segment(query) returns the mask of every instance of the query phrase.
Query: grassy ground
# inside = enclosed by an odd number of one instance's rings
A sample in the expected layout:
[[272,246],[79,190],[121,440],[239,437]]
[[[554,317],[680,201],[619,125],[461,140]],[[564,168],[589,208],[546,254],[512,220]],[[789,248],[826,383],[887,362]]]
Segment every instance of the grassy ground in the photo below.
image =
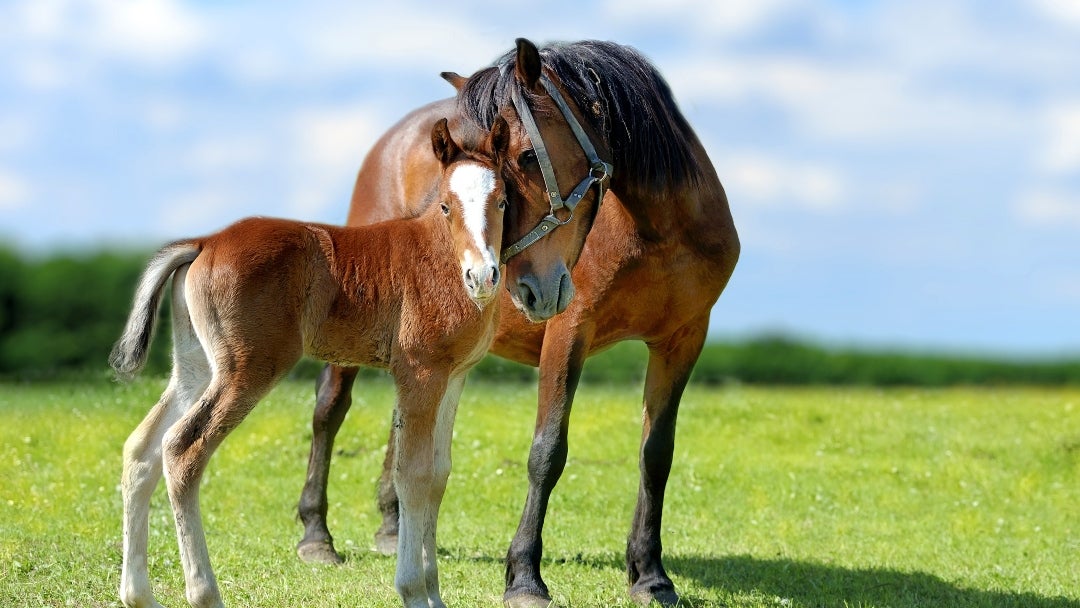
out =
[[[953,606],[1080,607],[1080,390],[979,390],[765,389],[689,389],[681,410],[675,465],[668,492],[664,536],[666,564],[688,605],[733,607],[795,606],[922,607]],[[282,385],[238,428],[214,458],[201,496],[211,552],[228,606],[397,606],[392,584],[394,560],[372,552],[370,540],[378,522],[373,496],[389,420],[390,386],[381,380],[356,390],[357,403],[340,434],[330,490],[332,530],[348,561],[341,568],[301,565],[292,552],[301,532],[294,511],[306,464],[312,389],[308,383]],[[165,381],[151,378],[126,386],[97,382],[37,385],[0,385],[0,606],[115,606],[120,560],[120,451],[124,439],[155,400]],[[621,556],[636,493],[640,421],[638,388],[585,386],[579,393],[571,427],[570,462],[552,501],[545,533],[545,577],[560,604],[572,606],[628,606]],[[502,560],[524,500],[526,456],[535,408],[533,387],[474,384],[466,389],[455,434],[455,466],[439,526],[443,596],[451,606],[495,606],[502,597]],[[155,593],[166,606],[186,606],[169,505],[160,487],[152,505],[150,561]]]

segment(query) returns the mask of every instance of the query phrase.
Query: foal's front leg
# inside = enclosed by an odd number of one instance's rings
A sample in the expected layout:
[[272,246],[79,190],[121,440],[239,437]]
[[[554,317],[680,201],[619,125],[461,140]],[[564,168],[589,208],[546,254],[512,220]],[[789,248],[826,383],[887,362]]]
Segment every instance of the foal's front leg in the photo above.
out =
[[394,479],[400,502],[400,519],[395,586],[407,608],[445,608],[439,594],[434,540],[434,522],[437,517],[436,495],[442,497],[435,468],[436,454],[435,434],[438,426],[439,406],[447,392],[448,382],[445,372],[441,376],[420,381],[415,374],[408,383],[398,380],[398,405],[394,423],[396,430],[396,456],[394,466]]

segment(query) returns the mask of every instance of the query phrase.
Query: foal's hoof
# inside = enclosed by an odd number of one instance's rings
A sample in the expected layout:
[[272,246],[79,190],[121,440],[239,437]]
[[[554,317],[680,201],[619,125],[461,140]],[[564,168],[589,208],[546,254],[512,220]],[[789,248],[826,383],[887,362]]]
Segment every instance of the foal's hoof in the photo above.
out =
[[316,541],[301,544],[297,548],[297,554],[302,561],[306,563],[316,563],[336,565],[342,564],[344,560],[334,549],[331,543],[324,541]]
[[674,607],[678,604],[680,599],[677,593],[672,589],[663,589],[655,591],[642,590],[631,593],[631,599],[640,606],[645,607],[652,605],[654,601],[659,605],[665,608],[669,608]]
[[557,608],[553,600],[539,596],[525,593],[513,596],[508,598],[504,598],[504,603],[507,608]]
[[389,533],[377,532],[374,537],[376,549],[381,555],[391,556],[396,554],[398,543],[398,535],[395,533],[391,534]]

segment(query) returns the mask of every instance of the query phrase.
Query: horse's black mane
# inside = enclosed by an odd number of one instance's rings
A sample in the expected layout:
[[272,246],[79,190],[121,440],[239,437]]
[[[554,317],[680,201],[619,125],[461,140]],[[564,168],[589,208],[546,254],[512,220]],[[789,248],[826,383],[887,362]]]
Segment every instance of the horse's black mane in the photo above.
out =
[[[543,64],[553,71],[565,91],[594,131],[601,134],[612,153],[616,179],[635,189],[661,190],[699,181],[702,169],[691,148],[696,136],[677,106],[667,83],[652,64],[633,48],[603,41],[582,41],[553,44],[540,49]],[[500,108],[510,104],[512,87],[517,87],[535,111],[535,103],[514,77],[516,51],[512,50],[500,58],[493,67],[483,69],[470,77],[458,96],[459,109],[462,115],[485,129],[489,128]]]

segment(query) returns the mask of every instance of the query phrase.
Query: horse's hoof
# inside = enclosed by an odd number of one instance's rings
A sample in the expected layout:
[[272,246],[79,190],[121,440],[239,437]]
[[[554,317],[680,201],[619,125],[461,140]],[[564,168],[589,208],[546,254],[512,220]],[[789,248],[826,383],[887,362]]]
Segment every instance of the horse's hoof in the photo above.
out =
[[662,589],[654,592],[646,590],[642,590],[631,593],[631,598],[634,602],[643,607],[650,606],[654,602],[665,608],[669,608],[674,607],[678,604],[680,599],[677,593],[672,589]]
[[552,599],[530,594],[519,594],[508,598],[504,598],[504,605],[508,608],[557,608]]
[[316,541],[300,544],[297,548],[297,554],[302,561],[306,563],[316,563],[336,565],[342,564],[344,560],[334,549],[330,542],[322,541]]
[[396,554],[398,543],[398,537],[396,533],[392,534],[377,532],[374,537],[376,549],[381,555],[391,556]]

